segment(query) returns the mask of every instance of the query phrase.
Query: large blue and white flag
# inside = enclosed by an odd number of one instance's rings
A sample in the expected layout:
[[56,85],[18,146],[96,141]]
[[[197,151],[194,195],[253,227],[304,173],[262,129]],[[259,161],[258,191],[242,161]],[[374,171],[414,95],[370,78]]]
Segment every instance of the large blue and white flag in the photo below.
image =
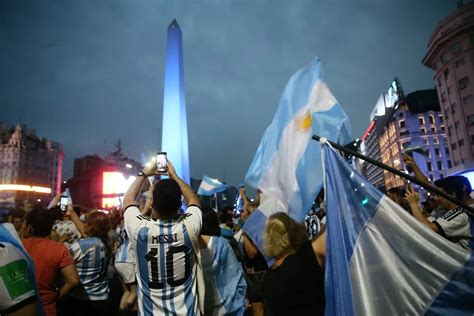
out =
[[322,185],[322,168],[319,144],[311,139],[313,134],[320,135],[338,143],[347,143],[350,139],[350,129],[348,117],[330,91],[324,80],[322,66],[319,59],[315,58],[308,66],[295,73],[290,79],[284,91],[274,118],[266,130],[245,178],[246,182],[253,187],[261,190],[263,194],[262,202],[258,209],[247,219],[244,230],[258,247],[262,251],[262,232],[268,217],[277,212],[286,212],[296,220],[302,222],[309,211]]
[[327,221],[327,241],[325,289],[326,299],[325,315],[474,315],[474,259],[471,251],[465,249],[440,236],[419,222],[407,212],[380,192],[347,163],[330,145],[323,145]]
[[207,176],[204,176],[198,189],[197,195],[206,195],[208,196],[225,191],[228,187],[228,185],[223,183],[216,179],[211,178]]

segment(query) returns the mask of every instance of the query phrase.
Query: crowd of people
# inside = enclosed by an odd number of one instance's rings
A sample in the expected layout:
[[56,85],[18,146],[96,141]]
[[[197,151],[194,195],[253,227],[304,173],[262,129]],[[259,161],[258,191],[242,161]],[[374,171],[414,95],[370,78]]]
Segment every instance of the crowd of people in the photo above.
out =
[[[324,279],[326,251],[325,206],[323,189],[319,194],[304,223],[298,223],[285,213],[277,213],[269,217],[263,231],[263,253],[242,229],[244,223],[260,204],[260,192],[254,200],[248,198],[245,186],[239,189],[243,201],[242,212],[236,212],[232,206],[218,210],[201,206],[198,196],[176,173],[172,164],[168,163],[168,178],[152,184],[147,179],[157,173],[156,166],[147,166],[136,178],[124,196],[122,209],[113,210],[81,210],[69,204],[65,212],[58,206],[59,196],[53,200],[49,209],[31,209],[21,216],[13,214],[7,223],[0,224],[0,300],[0,315],[223,315],[323,315],[325,307]],[[472,226],[469,218],[457,204],[441,197],[420,202],[420,195],[408,184],[405,188],[393,188],[387,191],[387,196],[427,227],[461,247],[473,249]],[[472,204],[470,198],[471,186],[465,177],[451,176],[433,182],[437,187],[465,204]],[[408,155],[404,160],[420,181],[429,183],[412,158]]]

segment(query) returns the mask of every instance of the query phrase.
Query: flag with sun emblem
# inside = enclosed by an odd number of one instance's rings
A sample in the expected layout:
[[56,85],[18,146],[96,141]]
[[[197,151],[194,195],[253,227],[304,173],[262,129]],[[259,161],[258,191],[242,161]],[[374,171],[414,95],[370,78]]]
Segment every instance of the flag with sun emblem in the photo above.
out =
[[330,91],[324,80],[323,70],[319,58],[315,58],[308,66],[300,70],[291,77],[284,91],[274,118],[272,122],[265,132],[245,179],[248,184],[261,190],[264,198],[260,206],[248,219],[243,229],[260,249],[262,244],[261,234],[267,218],[275,212],[288,212],[291,217],[302,222],[306,213],[311,209],[312,204],[322,185],[323,177],[319,144],[310,138],[315,134],[344,145],[350,140],[350,126],[348,117]]

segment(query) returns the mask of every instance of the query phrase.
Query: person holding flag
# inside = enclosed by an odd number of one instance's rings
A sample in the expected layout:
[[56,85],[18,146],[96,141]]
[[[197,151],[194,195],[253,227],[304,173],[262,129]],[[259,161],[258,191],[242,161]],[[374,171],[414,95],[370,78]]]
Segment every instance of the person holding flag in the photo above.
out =
[[[324,174],[327,209],[327,242],[325,274],[326,315],[474,315],[474,286],[474,257],[471,249],[467,249],[453,243],[434,232],[378,190],[362,176],[340,156],[326,139],[321,138],[320,142],[323,147]],[[410,189],[408,195],[411,206],[415,206],[416,194]]]

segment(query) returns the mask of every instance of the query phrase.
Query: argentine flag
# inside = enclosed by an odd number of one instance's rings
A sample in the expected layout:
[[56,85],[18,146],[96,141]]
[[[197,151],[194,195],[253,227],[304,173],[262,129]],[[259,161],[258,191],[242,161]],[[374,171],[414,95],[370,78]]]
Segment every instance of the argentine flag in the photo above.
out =
[[325,315],[474,315],[474,260],[471,252],[445,239],[420,223],[407,212],[375,188],[343,159],[330,145],[323,145],[327,220],[327,243],[325,287],[326,299]]
[[221,182],[216,179],[211,178],[207,176],[204,176],[198,189],[197,195],[205,195],[210,196],[216,193],[219,193],[225,191],[228,187],[229,186]]
[[322,185],[322,170],[319,145],[311,139],[313,134],[321,135],[337,143],[347,143],[350,139],[350,132],[349,119],[330,91],[324,80],[323,70],[319,59],[315,58],[308,66],[300,70],[291,77],[284,91],[274,118],[270,125],[265,132],[245,179],[248,184],[257,189],[261,190],[265,198],[259,207],[247,220],[243,228],[246,233],[261,251],[262,249],[262,232],[268,217],[277,212],[286,212],[297,221],[303,222],[305,216],[310,209]]

